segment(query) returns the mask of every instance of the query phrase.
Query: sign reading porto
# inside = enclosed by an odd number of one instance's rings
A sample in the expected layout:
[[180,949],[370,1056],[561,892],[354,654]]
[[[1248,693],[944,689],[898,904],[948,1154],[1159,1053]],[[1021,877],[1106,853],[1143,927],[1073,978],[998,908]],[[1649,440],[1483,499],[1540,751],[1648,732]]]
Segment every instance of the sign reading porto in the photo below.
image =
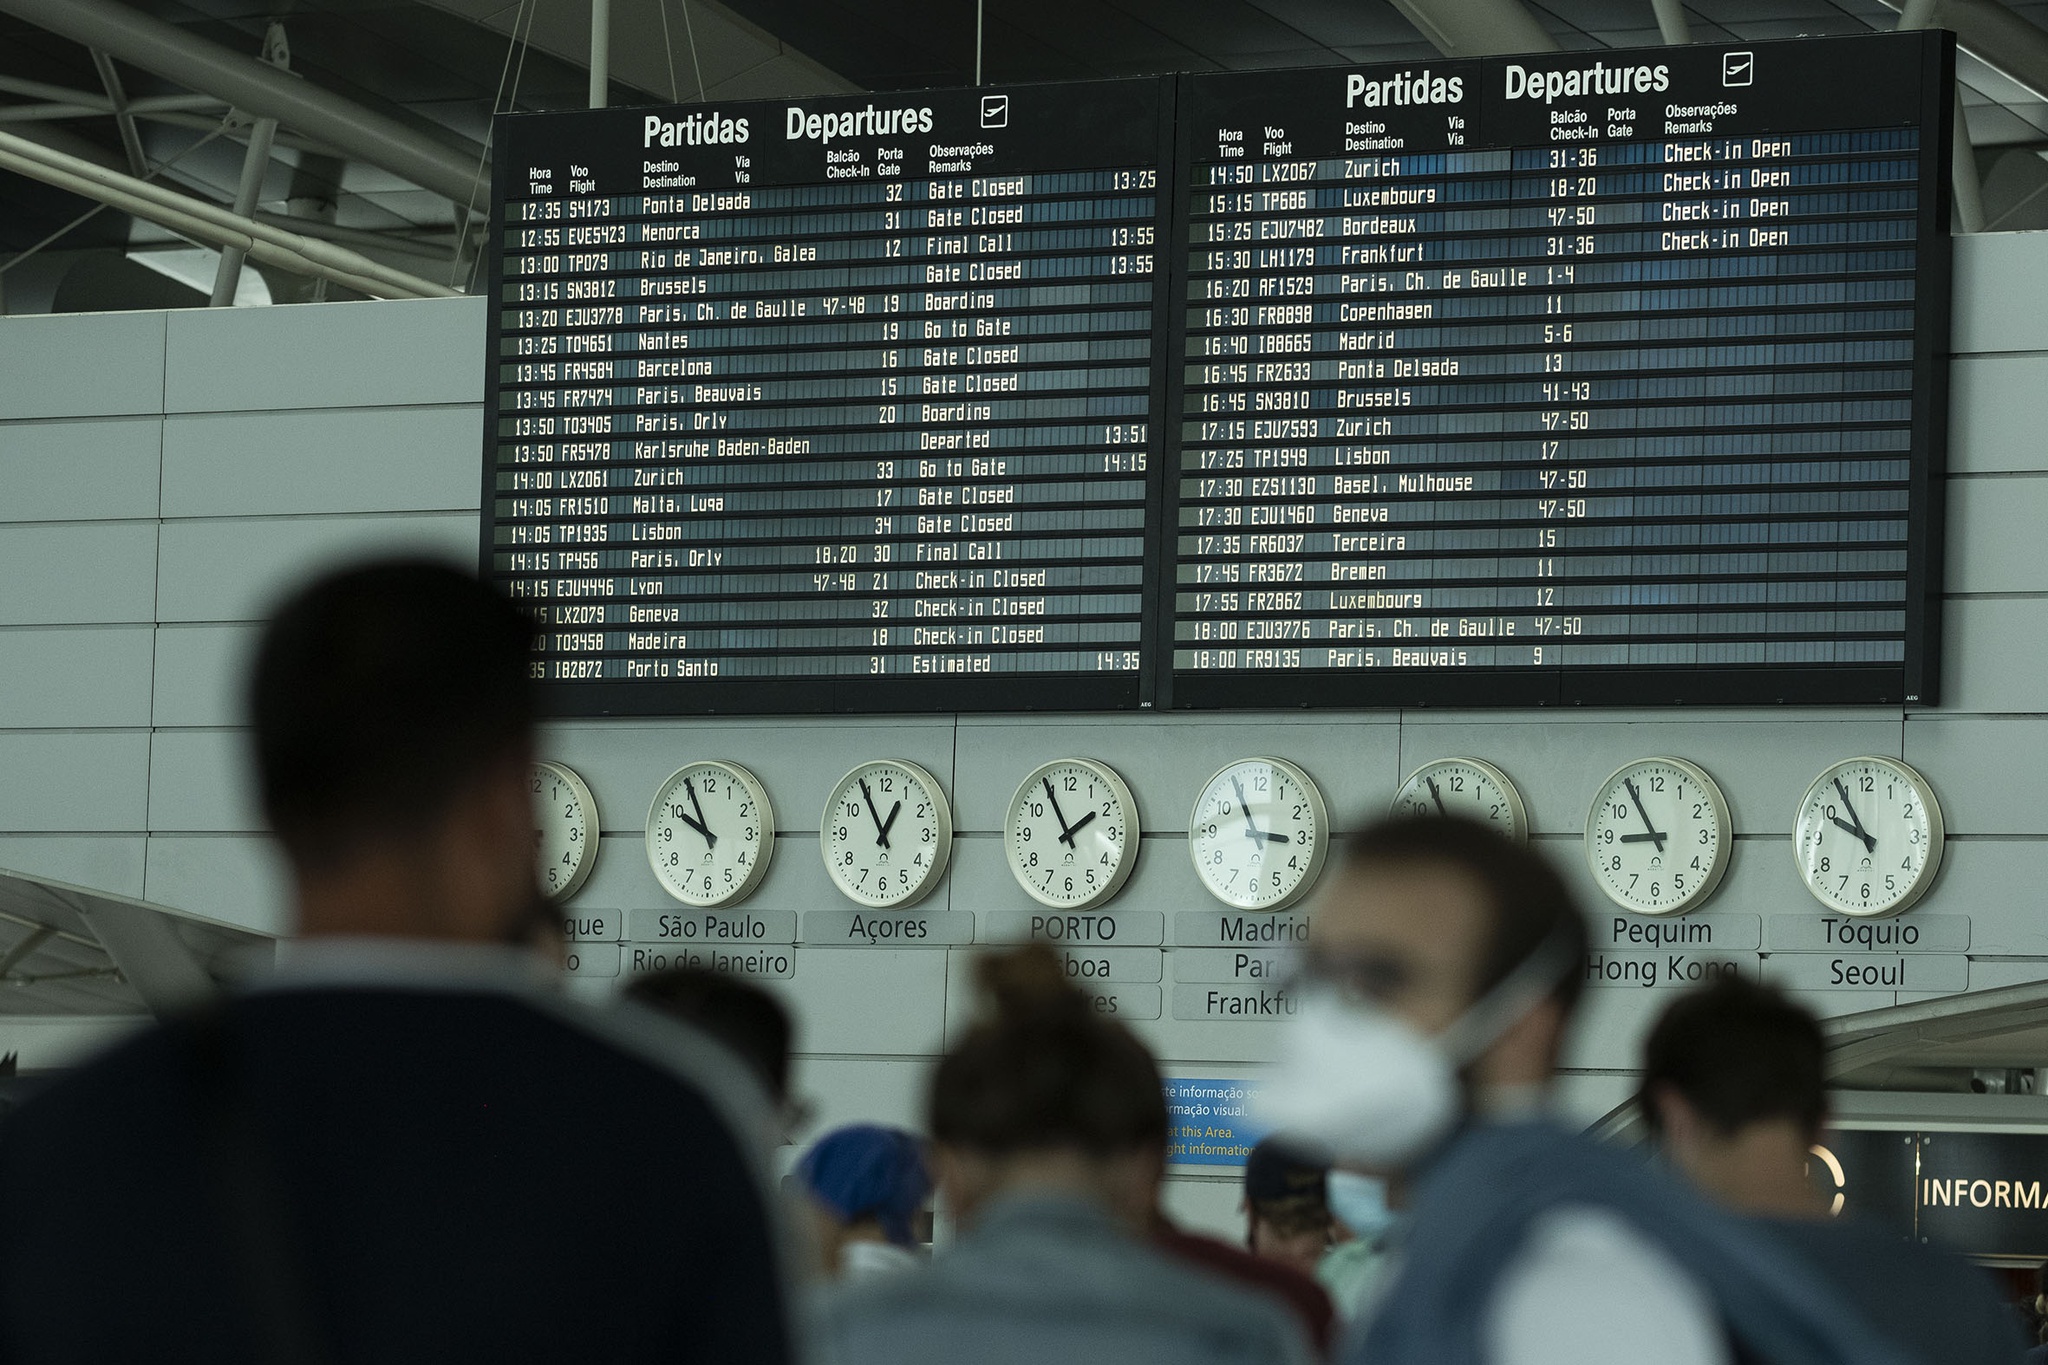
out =
[[1893,703],[1935,700],[1953,40],[1915,33],[1721,48],[1705,46],[516,117],[499,124],[483,555],[487,572],[539,612],[546,690],[562,712],[998,709],[1412,704]]
[[543,620],[541,670],[558,709],[576,713],[1137,706],[1142,696],[1148,503],[1159,485],[1148,473],[1163,308],[1165,85],[1142,81],[509,118],[497,131],[497,274],[484,551],[488,570]]

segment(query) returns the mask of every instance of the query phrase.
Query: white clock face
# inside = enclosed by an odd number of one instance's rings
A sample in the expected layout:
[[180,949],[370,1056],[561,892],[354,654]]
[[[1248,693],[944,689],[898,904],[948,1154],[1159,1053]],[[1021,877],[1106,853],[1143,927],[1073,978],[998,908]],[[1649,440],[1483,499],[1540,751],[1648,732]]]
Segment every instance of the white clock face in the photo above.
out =
[[599,818],[592,794],[580,777],[569,768],[552,762],[537,762],[532,766],[529,785],[535,808],[536,836],[536,876],[542,892],[550,900],[563,900],[574,894],[588,878],[598,855]]
[[1139,830],[1134,800],[1121,778],[1106,766],[1084,759],[1063,759],[1038,768],[1021,783],[1008,810],[1004,831],[1007,860],[1020,885],[1037,901],[1054,908],[1079,908],[1100,904],[1113,896],[1126,880],[1137,857]]
[[859,904],[878,907],[902,907],[917,903],[937,887],[949,856],[952,833],[951,813],[937,781],[924,769],[908,761],[886,760],[861,765],[845,776],[828,799],[821,822],[820,846],[829,872],[839,889]]
[[646,825],[646,845],[651,868],[666,893],[691,906],[712,907],[734,904],[751,894],[765,876],[774,848],[774,819],[766,791],[751,773],[736,764],[700,760],[682,767],[665,781],[653,800]]
[[1725,872],[1732,845],[1731,820],[1721,790],[1703,770],[1683,760],[1661,756],[1625,765],[1605,782],[1591,809],[1586,828],[1587,857],[1596,882],[1615,904],[1642,914],[1673,915],[1698,907],[1713,892]]
[[1299,900],[1312,887],[1325,855],[1327,824],[1322,796],[1306,773],[1288,762],[1272,758],[1249,758],[1229,765],[1209,779],[1196,803],[1189,823],[1189,849],[1204,887],[1225,904],[1246,910],[1280,910]]
[[1932,788],[1918,772],[1898,760],[1865,756],[1836,765],[1817,777],[1802,799],[1795,832],[1795,852],[1802,877],[1811,893],[1833,912],[1851,916],[1872,917],[1897,914],[1923,896],[1941,863],[1945,834],[1942,813]]
[[1519,842],[1527,838],[1528,828],[1524,804],[1514,784],[1500,769],[1475,758],[1447,758],[1423,765],[1408,777],[1392,803],[1393,816],[1455,816],[1476,820]]

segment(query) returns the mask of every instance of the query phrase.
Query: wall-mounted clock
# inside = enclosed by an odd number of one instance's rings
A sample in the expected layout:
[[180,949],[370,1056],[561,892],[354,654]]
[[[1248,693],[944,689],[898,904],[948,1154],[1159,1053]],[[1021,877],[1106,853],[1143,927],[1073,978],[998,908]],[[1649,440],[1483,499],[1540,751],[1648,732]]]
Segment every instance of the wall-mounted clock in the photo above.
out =
[[532,764],[529,783],[535,810],[536,844],[536,874],[541,890],[549,900],[565,900],[579,890],[592,872],[598,851],[600,829],[598,812],[591,791],[578,774],[564,765],[545,761]]
[[1032,772],[1018,787],[1004,820],[1004,845],[1010,869],[1025,891],[1042,904],[1062,910],[1097,906],[1114,896],[1127,879],[1138,856],[1139,823],[1134,799],[1120,776],[1101,762],[1072,757],[1049,763]]
[[1528,823],[1524,803],[1514,784],[1502,770],[1481,760],[1470,758],[1444,758],[1423,765],[1408,776],[1392,804],[1392,814],[1458,816],[1478,821],[1519,842],[1528,837]]
[[1943,859],[1945,832],[1942,812],[1932,787],[1919,772],[1899,760],[1868,755],[1837,764],[1818,776],[1802,798],[1795,830],[1795,854],[1805,886],[1832,912],[1856,917],[1877,917],[1899,913],[1914,904],[1928,890]]
[[1328,830],[1324,802],[1312,779],[1300,768],[1276,757],[1243,758],[1218,771],[1203,787],[1189,820],[1189,849],[1202,885],[1222,903],[1243,910],[1282,910],[1304,897],[1313,885],[1325,858]]
[[1615,772],[1602,786],[1589,812],[1585,836],[1588,861],[1596,883],[1616,905],[1646,915],[1677,915],[1699,907],[1713,893],[1726,871],[1734,840],[1728,804],[1714,780],[1696,765],[1670,756],[1634,761]]
[[685,904],[708,908],[736,904],[752,893],[764,879],[773,853],[775,828],[772,807],[764,787],[747,769],[729,762],[702,760],[687,764],[665,780],[651,804],[646,824],[646,847],[651,868],[664,891]]
[[820,846],[828,871],[840,891],[859,904],[883,908],[907,907],[923,899],[938,886],[949,857],[953,831],[949,806],[936,778],[919,766],[904,760],[879,760],[856,767],[838,783],[825,805],[820,828]]

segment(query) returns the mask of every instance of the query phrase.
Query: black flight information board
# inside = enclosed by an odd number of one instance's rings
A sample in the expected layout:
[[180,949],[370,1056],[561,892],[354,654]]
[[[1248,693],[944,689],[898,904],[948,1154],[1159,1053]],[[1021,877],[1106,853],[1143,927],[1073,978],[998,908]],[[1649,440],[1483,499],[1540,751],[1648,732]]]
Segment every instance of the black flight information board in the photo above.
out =
[[1166,377],[1154,360],[1163,330],[1169,80],[1141,80],[507,118],[497,129],[498,276],[485,527],[487,568],[542,619],[541,668],[554,709],[569,713],[1136,707],[1147,672],[1147,528],[1161,516],[1148,448]]
[[483,533],[485,571],[537,611],[546,696],[558,714],[852,711],[1933,702],[1935,695],[1947,337],[1952,39],[1922,33],[510,117],[498,124]]
[[1173,569],[1173,702],[1178,705],[1889,702],[1932,700],[1932,579],[1947,310],[1947,124],[1953,55],[1943,40],[1913,35],[1730,48],[1682,47],[1184,79],[1179,102],[1187,305]]

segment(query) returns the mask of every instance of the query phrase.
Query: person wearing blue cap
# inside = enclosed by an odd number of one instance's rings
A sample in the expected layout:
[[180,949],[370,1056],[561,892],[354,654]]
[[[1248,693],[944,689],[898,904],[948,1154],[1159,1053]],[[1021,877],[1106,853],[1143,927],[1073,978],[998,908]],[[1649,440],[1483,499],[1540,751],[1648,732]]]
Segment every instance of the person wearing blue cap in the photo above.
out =
[[823,1270],[828,1279],[859,1281],[896,1273],[919,1264],[913,1221],[932,1191],[920,1141],[908,1132],[876,1125],[853,1125],[836,1129],[818,1140],[800,1160],[795,1173],[805,1194]]

